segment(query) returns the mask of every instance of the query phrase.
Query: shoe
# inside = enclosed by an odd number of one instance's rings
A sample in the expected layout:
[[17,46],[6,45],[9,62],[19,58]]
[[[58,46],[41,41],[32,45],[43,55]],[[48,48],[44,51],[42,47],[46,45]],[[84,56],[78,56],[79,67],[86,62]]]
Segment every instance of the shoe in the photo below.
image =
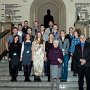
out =
[[16,79],[11,79],[12,82],[16,82],[18,80]]
[[62,82],[67,82],[67,80],[63,79],[59,80]]
[[31,82],[31,80],[30,79],[26,80],[25,78],[24,82]]
[[35,82],[39,81],[37,80],[37,76],[34,76],[34,82]]
[[19,71],[22,71],[22,69],[19,69]]
[[47,81],[50,82],[50,80]]
[[32,81],[28,78],[24,78],[26,79],[23,81],[27,82],[31,82]]
[[37,82],[41,82],[41,80],[39,76],[37,80],[39,81]]
[[76,72],[75,74],[74,72],[73,76],[77,76]]
[[45,76],[48,76],[47,72],[46,74],[45,72]]

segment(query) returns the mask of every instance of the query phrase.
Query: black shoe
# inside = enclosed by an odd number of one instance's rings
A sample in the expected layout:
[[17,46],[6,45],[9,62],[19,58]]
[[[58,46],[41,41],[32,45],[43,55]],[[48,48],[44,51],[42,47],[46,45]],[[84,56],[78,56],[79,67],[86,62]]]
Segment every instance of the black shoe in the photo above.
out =
[[38,82],[38,80],[36,79],[34,79],[34,82]]
[[30,81],[32,80],[28,79],[29,82],[32,82]]
[[39,77],[38,82],[41,82],[41,79]]
[[30,82],[32,81],[28,78],[30,77],[26,77],[24,81],[26,82]]
[[30,79],[26,80],[25,78],[24,82],[31,82],[31,80]]
[[46,74],[45,72],[45,76],[48,76],[47,72]]
[[11,79],[12,82],[16,82],[18,80],[16,79]]
[[37,78],[38,82],[41,82],[41,80],[39,76]]
[[62,82],[67,82],[67,80],[63,79],[59,80]]
[[34,78],[34,82],[37,82],[37,79],[35,75]]
[[19,69],[19,71],[22,71],[22,69]]
[[73,76],[77,76],[76,72],[75,74],[74,72]]
[[50,79],[48,79],[48,82],[50,82]]

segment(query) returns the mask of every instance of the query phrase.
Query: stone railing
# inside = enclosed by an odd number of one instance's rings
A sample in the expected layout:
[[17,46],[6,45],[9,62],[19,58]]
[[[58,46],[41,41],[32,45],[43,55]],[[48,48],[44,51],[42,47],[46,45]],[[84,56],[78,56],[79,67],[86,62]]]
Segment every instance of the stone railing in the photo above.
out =
[[5,22],[0,22],[0,61],[5,54],[6,52],[6,42],[7,38],[11,33],[12,23],[8,22],[4,23]]
[[10,34],[10,30],[6,30],[0,33],[0,61],[6,52],[6,42],[7,38]]

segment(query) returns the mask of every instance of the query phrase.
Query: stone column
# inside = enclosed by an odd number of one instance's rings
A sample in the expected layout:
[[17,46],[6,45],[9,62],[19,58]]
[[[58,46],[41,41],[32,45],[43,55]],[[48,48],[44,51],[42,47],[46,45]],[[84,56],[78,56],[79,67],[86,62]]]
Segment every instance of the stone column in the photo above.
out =
[[89,30],[88,28],[89,32],[89,38],[90,36],[90,23],[89,26]]

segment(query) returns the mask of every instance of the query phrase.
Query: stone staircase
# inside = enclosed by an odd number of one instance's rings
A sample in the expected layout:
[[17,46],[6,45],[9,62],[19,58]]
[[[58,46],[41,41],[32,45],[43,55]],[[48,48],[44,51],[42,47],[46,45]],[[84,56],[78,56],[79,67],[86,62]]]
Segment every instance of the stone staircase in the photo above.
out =
[[[3,60],[1,61],[0,62],[0,90],[51,90],[50,87],[50,82],[47,82],[47,78],[48,77],[44,76],[41,77],[42,81],[43,82],[34,82],[34,78],[31,74],[30,78],[32,82],[24,82],[24,80],[23,71],[19,71],[17,79],[19,81],[15,82],[12,82],[10,81],[11,79],[9,75],[8,62],[8,60]],[[78,81],[77,83],[78,79],[77,77],[73,77],[72,74],[72,72],[70,70],[70,64],[71,66],[70,62],[71,63],[69,60],[69,74],[67,82],[60,82],[60,90],[78,90]],[[86,87],[86,86],[87,85],[83,86]]]

